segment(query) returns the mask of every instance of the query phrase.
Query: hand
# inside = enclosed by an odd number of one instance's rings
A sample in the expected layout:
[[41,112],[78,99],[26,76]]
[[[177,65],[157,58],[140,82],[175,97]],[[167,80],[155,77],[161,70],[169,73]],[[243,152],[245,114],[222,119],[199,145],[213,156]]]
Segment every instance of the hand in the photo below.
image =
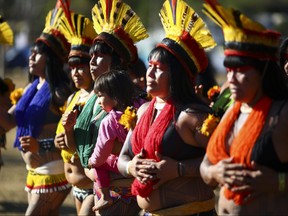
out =
[[[211,170],[211,174],[213,177],[218,183],[219,184],[223,186],[224,185],[229,188],[232,188],[243,175],[242,171],[247,170],[246,166],[241,164],[233,163],[233,158],[231,157],[229,158],[227,158],[220,161],[216,164],[209,167],[209,170]],[[238,184],[242,184],[240,183],[238,182]]]
[[152,180],[155,176],[155,171],[156,167],[151,163],[157,161],[153,159],[144,159],[144,150],[142,149],[140,153],[135,156],[134,157],[131,162],[129,166],[129,170],[130,174],[136,178],[137,180],[143,184],[146,184],[147,180]]
[[34,137],[28,136],[21,136],[23,137],[19,137],[19,139],[21,147],[22,148],[24,152],[31,151],[29,152],[35,153],[39,152],[39,146],[38,142]]
[[56,148],[61,149],[67,149],[67,147],[65,141],[65,133],[59,133],[61,134],[57,134],[55,137],[54,142]]
[[168,157],[162,157],[162,155],[155,151],[155,155],[158,161],[145,159],[141,161],[141,165],[138,166],[139,170],[139,173],[141,173],[141,184],[142,182],[144,184],[148,182],[146,181],[159,179],[159,181],[155,184],[153,188],[156,189],[164,183],[170,180],[178,177],[178,162]]
[[77,110],[74,110],[63,114],[62,117],[62,124],[65,130],[65,131],[69,131],[73,130],[75,123],[76,125],[76,120],[78,112]]
[[269,167],[259,165],[254,162],[252,162],[252,170],[246,170],[242,177],[237,180],[239,183],[235,185],[232,189],[232,191],[241,193],[244,192],[251,192],[249,196],[249,198],[269,193],[274,193],[278,191],[278,173],[272,169],[268,168]]
[[156,157],[160,159],[160,161],[155,163],[156,169],[156,175],[159,180],[153,187],[153,189],[156,189],[169,180],[174,179],[178,177],[178,161],[168,157],[162,157],[162,155],[157,152],[155,152]]

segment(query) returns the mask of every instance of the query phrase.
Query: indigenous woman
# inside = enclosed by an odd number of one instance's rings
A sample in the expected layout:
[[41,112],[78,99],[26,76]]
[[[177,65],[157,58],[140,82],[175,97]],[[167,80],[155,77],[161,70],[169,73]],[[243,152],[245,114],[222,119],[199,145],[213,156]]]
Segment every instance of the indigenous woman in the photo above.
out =
[[131,176],[135,178],[132,187],[132,193],[136,195],[138,204],[145,215],[194,215],[214,215],[214,197],[213,190],[203,182],[200,176],[199,167],[204,155],[208,139],[198,130],[211,110],[193,91],[197,73],[204,71],[208,63],[204,48],[214,47],[215,43],[203,21],[191,7],[181,0],[171,2],[166,0],[160,13],[163,26],[166,32],[166,37],[150,53],[148,58],[149,64],[146,74],[147,86],[147,92],[153,96],[152,101],[144,104],[138,109],[138,121],[134,130],[129,133],[119,156],[118,165],[119,171],[126,176]]
[[219,204],[218,202],[219,215],[285,215],[288,211],[287,175],[288,169],[288,136],[287,132],[288,120],[287,85],[284,72],[278,65],[280,33],[265,29],[261,24],[253,21],[240,12],[233,9],[227,10],[215,1],[207,0],[204,6],[205,12],[210,18],[222,27],[225,41],[225,53],[224,65],[227,69],[227,79],[234,102],[225,113],[209,141],[206,155],[201,165],[201,175],[206,183],[212,186],[220,185]]
[[[112,69],[120,69],[127,70],[130,64],[138,59],[137,49],[134,43],[143,39],[148,36],[144,27],[139,18],[131,8],[126,4],[118,0],[101,0],[92,8],[92,16],[95,30],[98,35],[94,40],[91,50],[92,55],[90,63],[90,70],[92,78],[95,81],[99,75]],[[97,102],[97,97],[92,91],[91,96],[84,106],[82,111],[76,121],[76,113],[73,112],[67,113],[63,116],[63,123],[65,130],[65,137],[69,146],[74,146],[79,156],[82,165],[87,176],[94,182],[94,169],[89,169],[88,160],[93,152],[97,140],[100,123],[107,113],[103,111]],[[114,184],[111,178],[110,196],[117,202],[107,208],[99,210],[98,214],[103,215],[136,215],[140,210],[138,206],[133,195],[132,197],[129,187],[131,182],[124,184],[118,181]],[[118,175],[113,178],[123,179],[122,175]],[[95,196],[95,204],[98,200],[99,196]],[[96,189],[95,194],[99,195]],[[70,129],[74,127],[74,131]],[[120,152],[118,145],[118,153]]]
[[[74,92],[68,99],[66,113],[72,111],[79,115],[85,103],[89,98],[93,89],[93,80],[91,76],[89,64],[91,57],[89,51],[96,34],[93,28],[93,22],[89,19],[80,14],[72,13],[65,10],[67,16],[63,16],[60,21],[62,25],[61,25],[60,30],[71,44],[71,49],[68,58],[68,63],[71,70],[71,77],[78,91]],[[77,212],[77,215],[95,215],[92,210],[94,201],[93,190],[93,182],[85,175],[84,170],[80,162],[76,149],[71,146],[68,149],[69,143],[65,143],[65,132],[62,123],[62,118],[58,124],[55,140],[55,146],[61,150],[61,154],[64,162],[65,175],[67,180],[72,186],[72,190]]]
[[9,111],[9,113],[0,111],[1,127],[7,130],[17,126],[17,131],[14,146],[20,150],[28,171],[26,186],[25,190],[28,192],[28,206],[25,215],[58,215],[60,207],[70,190],[70,186],[65,177],[63,163],[59,150],[55,149],[54,144],[54,140],[57,124],[61,116],[61,109],[68,97],[72,92],[70,87],[71,80],[63,69],[64,64],[67,60],[68,51],[70,50],[70,45],[59,31],[58,18],[63,15],[63,11],[56,6],[55,9],[50,11],[46,18],[46,24],[42,34],[36,41],[31,50],[31,54],[29,58],[29,72],[36,77],[36,78],[26,90],[16,106],[12,107]]

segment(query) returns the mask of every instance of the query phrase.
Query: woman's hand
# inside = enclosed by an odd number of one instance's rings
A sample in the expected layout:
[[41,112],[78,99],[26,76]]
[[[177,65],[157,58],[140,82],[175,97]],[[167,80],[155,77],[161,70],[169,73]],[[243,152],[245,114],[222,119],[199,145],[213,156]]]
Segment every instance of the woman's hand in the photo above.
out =
[[272,169],[269,168],[255,163],[256,162],[252,162],[252,170],[247,170],[243,171],[241,175],[236,176],[234,182],[235,183],[233,188],[231,189],[233,192],[237,192],[241,193],[246,192],[250,192],[249,198],[261,195],[268,193],[276,193],[278,190],[279,183],[278,182],[278,173]]
[[227,158],[220,161],[216,164],[215,165],[211,165],[208,170],[213,178],[218,184],[222,186],[224,185],[229,188],[232,188],[236,183],[241,184],[241,178],[243,178],[243,173],[246,173],[247,169],[245,165],[234,163],[233,162],[233,158],[229,157],[231,158]]
[[67,148],[65,140],[65,133],[59,133],[61,134],[57,134],[55,137],[54,142],[56,148],[61,149],[67,149]]
[[155,189],[156,189],[162,185],[164,183],[170,180],[177,178],[179,174],[178,173],[178,161],[175,160],[171,158],[160,155],[158,152],[155,152],[155,154],[160,160],[159,162],[155,162],[155,168],[156,166],[155,175],[158,179],[159,177],[159,181],[152,187]]
[[155,172],[156,168],[153,162],[156,162],[156,160],[152,159],[145,159],[143,158],[144,154],[144,150],[142,149],[140,153],[135,156],[134,157],[129,164],[128,170],[129,168],[129,173],[136,178],[137,178],[137,180],[143,184],[144,184],[148,181],[146,180],[153,180],[155,177]]
[[178,177],[178,162],[168,157],[163,157],[157,152],[155,152],[156,157],[158,158],[158,163],[156,160],[152,159],[143,159],[143,150],[142,152],[134,157],[129,167],[130,167],[130,173],[139,180],[142,184],[146,184],[148,180],[154,180],[159,179],[159,180],[156,185],[155,183],[154,189],[158,188],[161,185],[169,180],[173,179]]
[[77,112],[78,112],[77,110],[73,110],[73,111],[66,113],[65,112],[62,116],[62,124],[65,130],[66,131],[70,131],[74,129],[74,125],[76,124]]
[[35,153],[39,152],[39,146],[38,142],[34,137],[28,136],[21,136],[23,137],[19,137],[19,139],[21,147],[22,148],[24,152],[31,151],[29,152]]

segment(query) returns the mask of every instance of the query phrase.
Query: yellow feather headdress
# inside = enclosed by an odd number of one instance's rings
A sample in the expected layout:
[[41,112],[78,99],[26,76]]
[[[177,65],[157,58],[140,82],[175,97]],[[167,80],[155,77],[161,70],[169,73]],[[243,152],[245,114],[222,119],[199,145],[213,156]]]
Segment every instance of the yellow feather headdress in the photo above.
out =
[[65,37],[60,31],[60,25],[61,25],[59,21],[60,20],[62,16],[66,16],[61,6],[65,1],[65,5],[69,8],[70,4],[69,1],[63,0],[58,0],[54,9],[49,11],[46,17],[46,21],[45,26],[40,37],[35,40],[44,42],[47,46],[51,48],[54,53],[64,62],[68,61],[67,60],[70,49],[70,44]]
[[5,44],[12,45],[13,43],[13,39],[14,37],[13,32],[11,28],[4,18],[0,15],[0,44]]
[[275,31],[264,29],[266,28],[259,23],[252,20],[239,11],[232,8],[227,9],[222,6],[215,0],[205,0],[203,12],[212,20],[223,29],[224,38],[225,42],[224,47],[226,56],[232,55],[233,56],[243,56],[266,60],[267,59],[276,61],[278,58],[278,47],[280,43],[280,38],[281,34]]
[[160,18],[166,34],[166,36],[161,42],[158,46],[164,47],[173,54],[174,54],[184,67],[189,76],[193,79],[195,74],[201,72],[205,70],[208,64],[207,56],[204,49],[211,48],[217,45],[212,36],[206,26],[204,22],[199,16],[187,3],[182,0],[166,0],[160,12]]
[[102,40],[114,49],[124,60],[128,62],[132,62],[136,61],[138,57],[137,50],[135,43],[148,37],[147,32],[139,17],[131,8],[131,7],[120,0],[99,0],[99,2],[93,7],[92,12],[92,17],[94,25],[94,28],[98,35],[94,40]]
[[93,40],[97,35],[93,27],[93,22],[88,18],[80,14],[77,14],[72,12],[70,13],[64,13],[69,15],[63,16],[60,20],[60,26],[59,28],[60,30],[66,38],[71,44],[71,50],[69,54],[69,57],[77,56],[90,59],[89,49],[93,42]]

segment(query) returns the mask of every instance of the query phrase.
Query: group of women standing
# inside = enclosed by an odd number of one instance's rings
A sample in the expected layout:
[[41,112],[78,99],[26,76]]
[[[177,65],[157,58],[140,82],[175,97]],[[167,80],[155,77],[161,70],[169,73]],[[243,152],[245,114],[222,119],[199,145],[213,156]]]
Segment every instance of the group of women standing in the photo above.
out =
[[[6,131],[17,126],[15,145],[20,150],[28,171],[26,186],[28,194],[28,207],[25,215],[58,215],[60,206],[72,188],[78,215],[198,215],[216,215],[214,190],[218,185],[220,189],[217,213],[221,215],[265,215],[284,214],[288,211],[286,203],[288,199],[286,174],[288,170],[287,125],[287,77],[278,64],[279,33],[268,30],[236,10],[224,8],[214,0],[206,0],[203,11],[223,29],[225,42],[224,49],[225,58],[224,64],[227,69],[227,80],[233,101],[210,138],[201,132],[202,123],[214,112],[194,91],[198,73],[205,72],[208,62],[205,49],[217,46],[211,34],[198,14],[183,0],[165,1],[160,12],[160,17],[166,36],[149,54],[146,76],[146,92],[138,91],[127,74],[130,67],[138,58],[135,43],[148,37],[147,31],[133,10],[124,2],[116,0],[99,0],[92,9],[92,20],[70,11],[69,2],[59,0],[54,8],[47,16],[45,29],[32,48],[29,60],[29,71],[35,77],[17,104],[8,111],[0,109],[0,126]],[[62,69],[67,61],[71,72]],[[63,106],[67,108],[62,115]]]

